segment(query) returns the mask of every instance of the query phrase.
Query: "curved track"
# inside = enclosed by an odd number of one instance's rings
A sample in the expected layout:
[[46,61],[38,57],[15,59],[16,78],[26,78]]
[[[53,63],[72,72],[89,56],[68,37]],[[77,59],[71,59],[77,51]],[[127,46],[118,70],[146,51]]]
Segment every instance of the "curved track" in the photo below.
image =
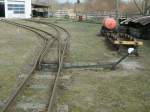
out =
[[[27,20],[29,21],[42,24],[52,27],[54,27],[58,30],[56,31],[62,30],[65,34],[66,32],[66,36],[63,41],[60,37],[59,41],[60,44],[59,44],[59,61],[58,65],[59,65],[57,74],[56,75],[55,82],[54,80],[54,85],[52,89],[52,93],[50,98],[49,100],[49,104],[47,110],[47,112],[51,112],[52,110],[53,103],[56,92],[57,86],[59,79],[60,74],[63,66],[64,58],[66,52],[68,48],[68,45],[70,37],[71,36],[69,32],[64,28],[52,23],[48,22],[33,20]],[[62,44],[64,45],[60,45],[61,44]],[[60,33],[59,34],[60,36]]]
[[[59,80],[59,77],[61,73],[63,65],[65,54],[67,52],[67,48],[69,40],[70,35],[68,31],[65,29],[59,26],[52,24],[49,23],[49,24],[41,22],[40,23],[48,26],[53,28],[57,33],[57,35],[55,36],[52,34],[40,29],[26,25],[20,24],[12,21],[4,20],[0,20],[3,22],[19,27],[26,29],[36,34],[40,37],[42,38],[43,42],[43,47],[40,51],[38,56],[36,58],[33,66],[29,74],[19,85],[15,90],[13,94],[9,97],[2,111],[3,112],[7,112],[11,107],[11,106],[21,92],[21,91],[25,91],[24,87],[28,84],[31,79],[37,68],[40,68],[40,63],[41,65],[42,61],[47,53],[48,53],[49,49],[54,43],[56,40],[58,43],[58,67],[57,72],[55,76],[55,79],[53,84],[52,89],[50,96],[48,105],[46,110],[48,111],[46,112],[50,112],[52,111],[52,107],[54,99],[56,92],[57,85]],[[67,34],[64,40],[62,40],[60,34],[61,34],[60,31],[61,30]],[[46,37],[41,34],[43,33],[47,35]],[[51,43],[50,39],[52,39],[53,37],[53,41]],[[52,38],[49,38],[50,37]]]

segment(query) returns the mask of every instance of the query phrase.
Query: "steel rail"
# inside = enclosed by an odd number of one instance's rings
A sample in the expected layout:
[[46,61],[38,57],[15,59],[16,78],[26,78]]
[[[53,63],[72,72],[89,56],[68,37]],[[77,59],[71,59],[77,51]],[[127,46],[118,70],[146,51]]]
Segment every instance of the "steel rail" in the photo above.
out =
[[[56,75],[55,82],[54,80],[54,85],[52,89],[52,93],[50,98],[48,107],[47,112],[51,112],[54,98],[56,91],[57,86],[60,74],[61,74],[61,71],[63,67],[64,58],[66,51],[67,47],[67,43],[69,42],[66,42],[61,55],[61,52],[60,55],[60,60],[57,74]],[[60,53],[61,51],[61,46],[59,51]]]
[[[70,39],[71,35],[70,35],[69,31],[62,27],[53,23],[39,20],[31,19],[27,19],[29,20],[25,19],[25,21],[29,21],[39,23],[44,24],[48,26],[53,27],[53,26],[57,27],[56,30],[58,28],[64,31],[67,35],[66,39],[67,39],[68,42],[67,47],[70,46],[68,44],[70,43]],[[59,39],[58,41],[60,41]],[[59,60],[60,60],[60,59],[59,58]]]
[[35,23],[41,23],[47,25],[51,25],[52,27],[52,25],[57,27],[64,31],[65,33],[66,31],[67,37],[68,40],[71,36],[69,32],[67,32],[69,31],[64,28],[60,26],[53,23],[39,20],[32,19],[28,19],[28,20],[25,21],[37,22]]
[[[44,22],[42,23],[45,24],[52,25],[56,27],[57,27],[62,30],[67,34],[67,36],[65,40],[65,44],[62,50],[62,46],[60,40],[59,43],[60,41],[59,48],[59,64],[58,71],[56,75],[55,82],[54,80],[54,85],[52,91],[51,97],[50,98],[48,107],[47,112],[52,112],[52,107],[54,99],[56,92],[58,82],[59,78],[59,77],[61,74],[61,72],[63,68],[64,57],[66,52],[68,43],[71,35],[70,34],[66,29],[52,23]],[[62,55],[61,53],[62,51]]]
[[13,25],[18,26],[16,27],[21,27],[25,29],[35,33],[37,35],[43,39],[45,39],[45,37],[38,32],[28,27],[22,26],[20,24],[16,24],[12,22],[7,20],[1,19],[0,21],[3,22]]
[[[49,48],[51,46],[51,44],[48,45],[48,41],[50,40],[48,38],[46,38],[44,36],[42,36],[44,40],[45,40],[46,42],[45,42],[47,46],[45,46],[46,48],[45,48],[45,51],[44,51],[45,53],[42,54],[41,59],[39,59],[39,63],[38,64],[40,68],[40,65],[43,59],[42,57],[44,57],[46,55]],[[31,29],[31,28],[34,29],[34,30],[31,31],[38,30],[38,31],[41,31],[45,33],[46,32],[40,29],[34,28],[35,27],[27,26],[27,25],[22,25],[22,24],[19,24],[15,22],[11,22],[11,24],[13,24],[19,26],[19,27],[23,27],[27,29]],[[47,32],[46,33],[47,34],[53,38],[55,38],[58,41],[58,35],[61,35],[58,33],[58,31],[56,31],[57,32],[57,36],[55,36]],[[8,22],[10,23],[10,21],[7,21]],[[6,20],[5,20],[6,21]],[[55,29],[55,28],[54,28]],[[37,32],[38,33],[38,32]],[[56,38],[57,37],[57,38]]]
[[13,24],[15,24],[19,26],[20,24],[22,28],[23,27],[27,27],[32,29],[37,30],[46,34],[53,38],[56,38],[56,36],[52,35],[52,34],[40,29],[26,25],[17,23],[18,22],[14,22],[2,19],[2,21],[11,22]]
[[[41,21],[37,20],[39,21],[35,20],[37,21],[33,20],[30,19],[29,21],[29,19],[23,19],[26,21],[32,22],[40,24],[42,24],[46,25],[50,27],[53,27],[57,33],[58,41],[58,55],[59,53],[59,47],[60,43],[59,45],[60,37],[61,35],[59,30],[55,27],[53,26],[55,25],[44,23],[46,22]],[[59,63],[60,59],[58,56],[58,61]]]
[[[58,46],[58,69],[57,73],[55,77],[54,84],[52,88],[51,96],[50,97],[48,106],[47,111],[47,112],[51,112],[54,99],[56,92],[58,82],[60,74],[61,74],[61,71],[63,68],[64,57],[65,55],[68,43],[68,38],[70,38],[70,33],[65,29],[57,25],[45,22],[37,21],[35,22],[38,23],[39,23],[47,25],[54,28],[57,32]],[[67,35],[66,39],[64,40],[65,42],[65,44],[62,44],[60,40],[61,40],[60,35],[60,29],[64,31],[62,32],[65,32]],[[45,55],[46,55],[48,48],[49,45],[47,45],[47,48],[46,46],[45,51],[42,55],[43,58]],[[42,59],[42,57],[40,60],[39,58],[39,63],[41,63]],[[26,25],[25,26],[26,28]],[[59,27],[59,30],[58,29]]]
[[23,82],[18,86],[20,87],[17,87],[13,94],[8,98],[8,100],[4,106],[3,110],[2,111],[2,112],[6,112],[14,101],[20,92],[24,87],[27,83],[30,78],[31,78],[33,73],[34,73],[39,61],[42,57],[42,55],[47,47],[46,48],[48,39],[40,34],[39,32],[35,31],[35,29],[38,30],[35,28],[29,27],[25,25],[20,24],[13,22],[5,20],[2,20],[2,21],[7,23],[13,25],[24,28],[33,32],[39,36],[43,39],[44,39],[44,44],[45,42],[44,46],[40,51],[37,57],[31,70],[29,74],[25,80],[23,80]]
[[52,107],[53,103],[57,88],[57,83],[58,85],[59,78],[61,74],[62,68],[63,70],[63,65],[64,59],[68,44],[69,40],[71,35],[70,34],[66,29],[52,23],[45,22],[41,21],[29,20],[25,20],[28,21],[29,21],[43,24],[48,26],[53,27],[55,26],[58,31],[60,32],[58,29],[58,28],[62,30],[63,30],[63,33],[64,31],[67,35],[66,39],[64,40],[65,42],[63,45],[60,40],[62,38],[59,38],[58,43],[58,55],[59,55],[58,59],[59,57],[58,62],[58,69],[57,73],[55,77],[54,83],[51,94],[48,105],[47,112],[52,112]]
[[[58,38],[58,43],[59,43],[60,39],[59,41],[61,35],[59,30],[57,28],[50,24],[45,24],[44,22],[40,21],[34,21],[23,19],[26,21],[34,22],[35,23],[39,24],[43,24],[53,28],[57,33],[56,37]],[[41,60],[38,62],[41,63]],[[58,44],[58,48],[59,48],[59,44]],[[59,51],[58,49],[58,53],[59,55]],[[59,61],[60,61],[59,57],[58,60]],[[43,54],[46,55],[46,54],[47,53]]]

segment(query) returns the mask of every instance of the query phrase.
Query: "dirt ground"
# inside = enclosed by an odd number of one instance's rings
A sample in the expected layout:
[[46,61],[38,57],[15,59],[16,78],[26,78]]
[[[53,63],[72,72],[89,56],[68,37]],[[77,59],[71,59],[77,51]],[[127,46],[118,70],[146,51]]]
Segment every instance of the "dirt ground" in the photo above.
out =
[[[144,41],[144,46],[140,48],[140,57],[130,57],[120,64],[118,69],[114,71],[108,70],[77,70],[79,69],[72,70],[68,70],[64,71],[64,75],[68,75],[71,76],[71,79],[67,81],[63,81],[64,88],[60,90],[60,94],[58,98],[58,105],[63,107],[67,106],[69,111],[70,112],[150,112],[150,67],[149,69],[150,62],[149,58],[150,52],[149,46],[150,41]],[[99,34],[100,25],[87,23],[72,22],[62,21],[53,21],[56,23],[68,29],[71,33],[70,55],[65,59],[69,62],[103,62],[114,61],[122,57],[118,53],[107,46],[103,37],[96,36],[98,32]]]

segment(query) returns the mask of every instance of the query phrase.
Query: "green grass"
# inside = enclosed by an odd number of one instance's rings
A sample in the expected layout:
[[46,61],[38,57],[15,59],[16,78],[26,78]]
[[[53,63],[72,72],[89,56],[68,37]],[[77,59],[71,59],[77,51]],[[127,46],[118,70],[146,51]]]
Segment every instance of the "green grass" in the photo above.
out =
[[1,101],[6,100],[6,99],[9,95],[11,93],[12,89],[15,85],[17,80],[17,74],[19,74],[21,70],[21,69],[26,62],[26,61],[36,48],[36,46],[40,45],[40,41],[37,39],[35,35],[30,32],[27,31],[10,25],[2,23],[0,23],[1,27],[0,32],[1,36],[0,34],[0,91],[1,89],[0,95],[0,99]]
[[100,29],[100,25],[98,24],[82,23],[76,22],[58,21],[57,24],[62,26],[66,28],[70,33],[72,37],[71,38],[70,43],[71,41],[70,48],[70,55],[68,59],[69,62],[86,61],[101,61],[105,59],[112,60],[116,59],[117,55],[117,53],[107,48],[105,44],[106,44],[104,38],[102,37],[97,36],[97,33],[98,35]]
[[[68,70],[63,74],[68,75],[72,75],[72,79],[64,84],[69,88],[66,90],[60,90],[60,93],[58,97],[58,103],[61,104],[69,105],[69,112],[150,112],[150,67],[149,69],[150,62],[149,58],[150,54],[150,44],[149,46],[150,41],[144,41],[144,46],[140,48],[140,57],[130,57],[124,61],[128,62],[132,61],[134,62],[138,62],[140,68],[135,69],[133,70],[121,68],[115,71],[105,70],[98,71],[74,70]],[[57,21],[57,24],[62,26],[68,29],[72,35],[71,39],[70,56],[67,58],[69,62],[88,61],[104,61],[104,62],[116,60],[120,57],[117,52],[113,51],[107,47],[103,38],[96,36],[100,29],[100,25],[87,23],[83,23],[62,21]]]
[[[106,71],[108,72],[103,71],[99,72],[87,71],[66,71],[68,72],[64,74],[69,76],[71,72],[73,78],[69,89],[64,91],[60,96],[58,99],[60,104],[64,104],[69,105],[70,109],[69,111],[72,112],[95,112],[99,111],[118,112],[149,112],[150,108],[150,82],[149,77],[150,79],[149,70],[148,72],[138,71],[127,71],[119,70],[115,71]],[[128,74],[127,76],[125,75]]]
[[[60,89],[60,91],[57,102],[60,104],[69,105],[69,112],[150,112],[150,67],[149,69],[150,62],[149,58],[150,54],[150,41],[145,41],[144,46],[140,48],[140,57],[130,57],[124,61],[128,62],[132,61],[137,62],[141,67],[133,70],[125,69],[121,67],[115,71],[105,70],[98,71],[82,70],[67,70],[63,73],[66,75],[70,75],[73,77],[69,80],[65,80],[64,83],[69,89]],[[70,31],[71,35],[70,54],[67,58],[67,62],[84,62],[89,61],[93,62],[102,61],[104,62],[116,60],[120,57],[116,52],[108,48],[103,37],[96,36],[97,33],[99,33],[100,25],[96,24],[85,23],[61,21],[57,21],[56,25],[57,24],[62,26],[66,28]],[[14,32],[14,27],[9,26],[8,29],[4,24],[3,30],[9,31],[7,35],[1,31],[0,42],[1,43],[0,48],[1,59],[4,64],[0,65],[0,78],[1,76],[0,82],[2,93],[1,91],[0,96],[1,100],[5,99],[10,92],[12,87],[16,82],[16,74],[20,69],[24,62],[28,57],[32,50],[30,51],[34,47],[35,39],[31,34],[24,31],[20,31],[26,34],[26,36],[20,35],[16,33],[17,29]],[[25,93],[28,95],[33,95],[33,91]],[[56,20],[52,18],[50,21],[55,22]],[[34,96],[36,102],[38,96]],[[19,38],[23,36],[25,38]],[[17,40],[13,40],[17,38]],[[40,97],[43,98],[43,96]]]

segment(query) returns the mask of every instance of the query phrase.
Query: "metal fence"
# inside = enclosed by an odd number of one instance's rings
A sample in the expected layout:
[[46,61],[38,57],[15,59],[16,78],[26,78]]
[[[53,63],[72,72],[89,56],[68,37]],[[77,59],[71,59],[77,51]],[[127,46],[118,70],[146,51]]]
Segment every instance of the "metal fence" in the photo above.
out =
[[[54,16],[57,17],[61,17],[59,18],[63,17],[63,18],[67,16],[68,17],[72,19],[78,19],[80,15],[81,17],[82,15],[82,19],[86,21],[93,21],[97,22],[101,21],[104,17],[112,17],[116,18],[117,16],[116,17],[116,12],[114,11],[98,11],[82,12],[78,12],[73,14],[71,11],[71,13],[68,11],[60,10],[56,12],[55,12]],[[118,18],[129,18],[142,16],[137,12],[131,12],[129,13],[120,13],[118,14]]]
[[[116,16],[116,12],[114,11],[98,11],[94,12],[78,12],[77,15],[80,16],[78,15],[86,16],[87,19],[95,18],[108,17],[106,16],[113,17],[115,18]],[[137,12],[131,12],[129,13],[119,13],[118,17],[121,18],[129,18],[137,16],[139,16],[141,15]]]

